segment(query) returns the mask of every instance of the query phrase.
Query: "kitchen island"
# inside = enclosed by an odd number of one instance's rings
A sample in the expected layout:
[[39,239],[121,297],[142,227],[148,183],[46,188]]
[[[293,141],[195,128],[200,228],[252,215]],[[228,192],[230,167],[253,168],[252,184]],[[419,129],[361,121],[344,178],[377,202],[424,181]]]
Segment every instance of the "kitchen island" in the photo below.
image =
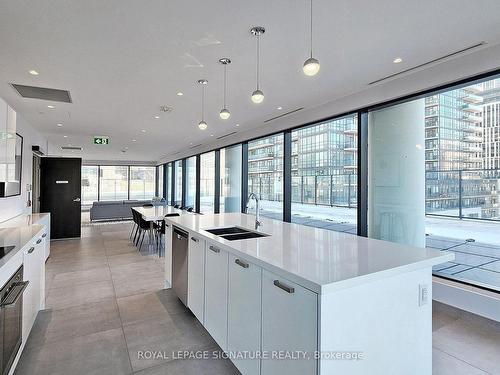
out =
[[[166,219],[166,286],[174,284],[172,265],[172,236],[178,235],[173,230],[187,232],[188,244],[187,269],[187,305],[223,350],[227,351],[242,374],[388,374],[432,374],[432,287],[431,270],[433,265],[453,260],[454,254],[424,249],[268,219],[255,231],[255,216],[234,213],[229,214],[189,215]],[[208,232],[212,229],[230,227],[261,233],[264,237],[235,240]]]

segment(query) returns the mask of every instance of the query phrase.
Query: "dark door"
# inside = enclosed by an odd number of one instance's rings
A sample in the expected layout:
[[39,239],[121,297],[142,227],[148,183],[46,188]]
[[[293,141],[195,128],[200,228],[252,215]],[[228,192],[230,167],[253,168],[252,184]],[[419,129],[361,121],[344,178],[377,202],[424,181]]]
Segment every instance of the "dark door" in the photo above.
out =
[[51,238],[54,239],[80,237],[81,231],[81,158],[60,158],[44,157],[41,161],[40,190],[40,212],[51,212]]

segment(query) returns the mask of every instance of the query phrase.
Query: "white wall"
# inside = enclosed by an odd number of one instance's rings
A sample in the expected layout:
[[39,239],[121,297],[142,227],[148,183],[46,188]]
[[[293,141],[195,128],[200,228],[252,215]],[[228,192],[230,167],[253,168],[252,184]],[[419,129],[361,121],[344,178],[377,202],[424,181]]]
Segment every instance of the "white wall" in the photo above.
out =
[[48,150],[47,140],[36,130],[31,125],[26,122],[21,114],[17,113],[17,128],[16,132],[23,137],[23,157],[22,170],[21,191],[21,195],[12,197],[0,198],[0,222],[4,221],[23,213],[31,213],[31,207],[27,207],[27,203],[28,197],[26,188],[29,183],[31,186],[32,178],[32,163],[33,155],[31,149],[33,145],[39,145]]

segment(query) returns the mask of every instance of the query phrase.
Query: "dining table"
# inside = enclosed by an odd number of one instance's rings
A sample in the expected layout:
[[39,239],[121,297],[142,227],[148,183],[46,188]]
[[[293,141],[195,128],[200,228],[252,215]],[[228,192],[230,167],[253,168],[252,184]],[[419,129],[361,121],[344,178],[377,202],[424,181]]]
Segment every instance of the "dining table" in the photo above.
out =
[[145,221],[149,223],[150,228],[149,233],[149,249],[150,251],[154,250],[154,246],[153,242],[154,236],[154,225],[156,222],[164,220],[165,216],[178,214],[179,216],[187,212],[169,205],[156,205],[154,206],[144,206],[132,207],[132,209],[139,213]]

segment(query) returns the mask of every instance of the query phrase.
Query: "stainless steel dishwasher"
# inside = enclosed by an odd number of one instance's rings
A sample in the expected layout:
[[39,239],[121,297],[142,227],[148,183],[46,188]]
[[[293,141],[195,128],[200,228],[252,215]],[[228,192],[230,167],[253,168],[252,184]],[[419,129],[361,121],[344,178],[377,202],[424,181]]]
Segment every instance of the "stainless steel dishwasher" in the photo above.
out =
[[172,288],[180,300],[187,306],[188,275],[188,233],[174,226],[173,231],[172,254]]

